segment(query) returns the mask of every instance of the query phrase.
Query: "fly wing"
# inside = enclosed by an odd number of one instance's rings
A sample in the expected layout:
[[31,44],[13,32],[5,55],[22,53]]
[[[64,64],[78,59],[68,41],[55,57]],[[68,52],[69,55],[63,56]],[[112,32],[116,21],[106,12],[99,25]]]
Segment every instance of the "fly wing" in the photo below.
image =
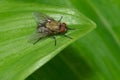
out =
[[48,20],[54,20],[54,19],[45,14],[38,12],[33,12],[33,15],[38,25],[39,24],[41,23],[41,24]]
[[34,33],[34,34],[30,36],[29,41],[30,43],[35,44],[40,40],[48,35],[44,33],[36,33],[38,32]]

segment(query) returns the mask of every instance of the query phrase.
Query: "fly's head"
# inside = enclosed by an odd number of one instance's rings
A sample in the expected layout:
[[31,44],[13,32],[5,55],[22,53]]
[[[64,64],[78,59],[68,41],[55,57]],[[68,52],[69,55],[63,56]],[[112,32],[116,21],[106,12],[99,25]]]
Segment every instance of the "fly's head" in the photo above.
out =
[[67,32],[67,28],[66,23],[61,23],[59,29],[60,29],[59,32],[64,34],[65,33]]

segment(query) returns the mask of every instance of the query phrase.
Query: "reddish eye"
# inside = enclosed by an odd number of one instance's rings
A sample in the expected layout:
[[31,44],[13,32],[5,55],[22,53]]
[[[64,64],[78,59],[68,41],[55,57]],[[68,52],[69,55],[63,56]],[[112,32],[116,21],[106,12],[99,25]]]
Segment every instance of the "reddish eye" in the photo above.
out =
[[64,23],[62,23],[60,29],[61,34],[62,33],[66,32],[66,24]]
[[67,30],[63,27],[61,27],[60,31],[63,32],[65,32]]

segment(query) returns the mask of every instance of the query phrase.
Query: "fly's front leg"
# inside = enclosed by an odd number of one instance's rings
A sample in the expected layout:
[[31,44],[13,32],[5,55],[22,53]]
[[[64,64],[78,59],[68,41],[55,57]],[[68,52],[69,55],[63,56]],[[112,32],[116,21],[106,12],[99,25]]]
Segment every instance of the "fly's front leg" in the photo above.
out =
[[64,33],[64,37],[66,37],[70,39],[74,39],[69,36],[65,34]]
[[57,21],[60,22],[61,22],[61,21],[63,17],[62,15],[61,18]]
[[75,28],[71,28],[67,27],[67,30],[75,30]]

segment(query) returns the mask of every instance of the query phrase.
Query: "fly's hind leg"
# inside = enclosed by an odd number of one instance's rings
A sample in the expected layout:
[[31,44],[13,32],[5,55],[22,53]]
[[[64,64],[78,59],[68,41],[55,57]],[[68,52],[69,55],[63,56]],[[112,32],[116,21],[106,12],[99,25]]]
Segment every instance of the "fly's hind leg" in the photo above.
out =
[[35,42],[32,44],[34,45],[38,42],[40,42],[38,41],[42,38],[40,38]]

